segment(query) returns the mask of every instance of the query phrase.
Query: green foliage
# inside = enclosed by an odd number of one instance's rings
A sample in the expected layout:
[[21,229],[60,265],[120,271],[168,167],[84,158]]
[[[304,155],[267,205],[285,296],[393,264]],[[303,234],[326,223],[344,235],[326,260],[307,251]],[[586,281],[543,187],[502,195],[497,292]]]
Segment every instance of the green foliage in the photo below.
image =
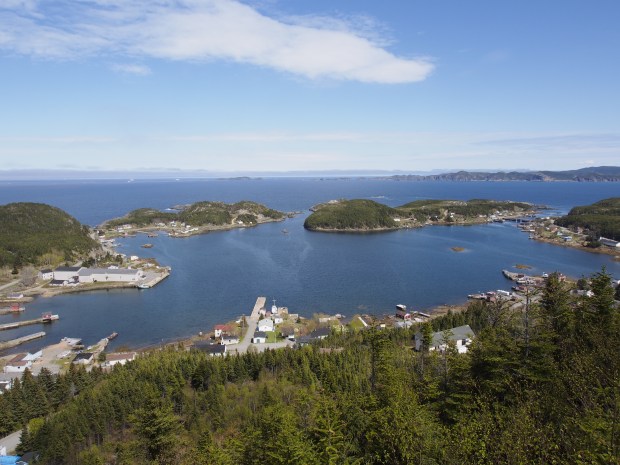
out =
[[394,229],[398,226],[394,218],[400,216],[399,212],[395,209],[386,206],[371,200],[357,199],[353,200],[342,200],[336,203],[324,204],[315,208],[315,211],[304,221],[304,227],[311,230],[329,229],[338,230],[359,230]]
[[590,231],[597,237],[601,236],[615,240],[620,240],[620,197],[605,199],[588,206],[580,206],[572,208],[568,214],[554,221],[560,226],[573,228],[580,227],[584,228]]
[[99,247],[96,241],[90,237],[88,227],[81,224],[74,218],[58,208],[43,204],[35,203],[13,203],[0,206],[0,267],[11,266],[15,271],[25,264],[41,265],[45,256],[55,256],[70,261],[80,258]]

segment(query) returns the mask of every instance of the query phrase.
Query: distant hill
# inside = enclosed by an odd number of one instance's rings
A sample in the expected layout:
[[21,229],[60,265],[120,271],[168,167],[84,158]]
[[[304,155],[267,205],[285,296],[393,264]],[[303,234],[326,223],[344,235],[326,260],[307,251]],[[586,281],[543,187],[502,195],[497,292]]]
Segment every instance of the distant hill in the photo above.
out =
[[174,221],[190,224],[194,226],[203,226],[208,225],[219,226],[230,225],[240,221],[247,225],[257,224],[263,218],[275,220],[284,218],[284,213],[272,209],[252,201],[242,201],[232,204],[209,201],[202,201],[187,205],[181,206],[179,212],[163,212],[157,209],[143,208],[132,211],[123,217],[107,221],[101,226],[109,228],[127,224],[137,227],[149,227],[161,223],[167,223]]
[[506,172],[479,172],[461,171],[449,173],[430,175],[398,175],[383,177],[383,179],[402,181],[537,181],[541,182],[562,181],[589,182],[620,182],[620,167],[606,166],[599,167],[589,167],[576,170],[562,171],[542,171],[520,172],[516,171]]
[[20,266],[24,264],[53,264],[66,261],[71,262],[82,257],[91,251],[99,248],[98,242],[91,238],[89,228],[62,210],[45,204],[35,203],[14,203],[0,206],[0,266]]
[[558,225],[566,227],[581,227],[591,231],[593,235],[598,237],[602,236],[614,240],[620,241],[620,197],[616,197],[602,200],[591,205],[574,207],[567,215],[560,218],[555,221]]
[[412,227],[418,227],[428,224],[469,224],[487,222],[492,215],[496,214],[509,216],[533,210],[534,206],[528,203],[474,199],[468,201],[446,200],[419,200],[397,207],[393,208],[371,200],[361,199],[333,201],[315,206],[312,214],[308,216],[304,224],[305,229],[323,231],[380,231]]

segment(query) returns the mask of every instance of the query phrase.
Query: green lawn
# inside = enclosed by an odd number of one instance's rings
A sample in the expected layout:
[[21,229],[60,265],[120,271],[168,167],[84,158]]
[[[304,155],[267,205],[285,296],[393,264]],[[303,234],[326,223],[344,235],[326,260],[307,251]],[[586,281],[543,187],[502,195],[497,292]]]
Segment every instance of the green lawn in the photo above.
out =
[[266,342],[269,343],[274,343],[281,339],[279,336],[278,332],[274,331],[270,332],[266,332],[267,337]]

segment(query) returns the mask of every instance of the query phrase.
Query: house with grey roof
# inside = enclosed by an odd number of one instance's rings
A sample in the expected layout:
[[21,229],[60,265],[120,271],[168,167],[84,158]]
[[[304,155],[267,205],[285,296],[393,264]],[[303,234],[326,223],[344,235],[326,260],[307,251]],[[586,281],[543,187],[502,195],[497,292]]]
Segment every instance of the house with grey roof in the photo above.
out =
[[[469,325],[458,326],[447,331],[442,331],[433,333],[429,351],[437,350],[442,351],[446,350],[447,344],[454,343],[458,353],[466,353],[475,335],[473,331]],[[418,352],[422,347],[422,334],[418,332],[415,336],[415,347]]]

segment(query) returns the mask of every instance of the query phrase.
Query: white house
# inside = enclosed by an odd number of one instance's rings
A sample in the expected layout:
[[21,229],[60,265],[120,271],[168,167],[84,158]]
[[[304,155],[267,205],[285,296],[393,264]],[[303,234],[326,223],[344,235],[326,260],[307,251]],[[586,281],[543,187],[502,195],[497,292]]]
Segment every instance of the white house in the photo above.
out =
[[256,332],[254,335],[253,339],[252,337],[252,342],[255,344],[259,344],[266,343],[267,336],[266,335],[264,332]]
[[214,328],[214,336],[216,339],[221,337],[223,333],[227,332],[232,331],[233,328],[229,325],[223,325],[219,324],[221,325],[215,325]]
[[30,369],[32,366],[32,359],[26,361],[26,358],[31,354],[23,353],[18,354],[8,361],[4,368],[4,373],[23,373],[26,369]]
[[235,335],[226,334],[222,334],[220,340],[220,345],[238,344],[239,342],[239,337]]
[[105,366],[113,366],[117,364],[124,365],[128,362],[134,360],[137,356],[137,352],[131,352],[127,353],[114,353],[106,355],[106,361]]
[[258,323],[257,330],[260,332],[269,332],[274,331],[275,327],[273,320],[265,318],[265,319],[260,320]]
[[97,268],[81,268],[78,273],[79,282],[82,283],[109,282],[136,282],[144,278],[144,274],[141,270],[131,269],[119,269]]
[[54,274],[53,270],[49,269],[44,269],[40,270],[38,275],[39,279],[44,280],[49,280],[53,279]]
[[[451,335],[447,338],[447,342],[454,342],[458,353],[466,353],[475,335],[469,325],[464,325],[450,329]],[[446,349],[446,344],[444,332],[435,332],[432,336],[432,341],[429,349],[430,351],[434,350],[443,351]],[[416,350],[420,350],[422,346],[422,337],[421,333],[416,333],[415,338]]]
[[272,320],[276,326],[277,325],[283,323],[284,320],[283,320],[282,316],[278,315],[272,315]]

